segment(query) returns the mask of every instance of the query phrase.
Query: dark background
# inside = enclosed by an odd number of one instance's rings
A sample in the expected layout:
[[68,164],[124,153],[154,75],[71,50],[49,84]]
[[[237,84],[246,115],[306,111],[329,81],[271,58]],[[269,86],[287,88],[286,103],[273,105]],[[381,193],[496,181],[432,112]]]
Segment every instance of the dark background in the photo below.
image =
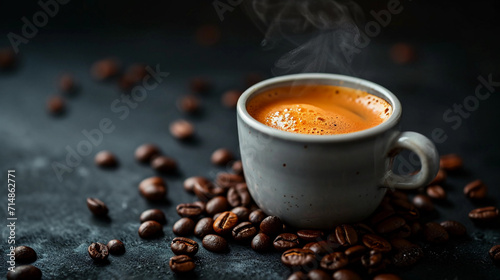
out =
[[[182,190],[182,182],[187,176],[200,175],[214,178],[216,173],[227,169],[211,166],[209,158],[212,151],[220,147],[227,147],[238,153],[235,112],[220,105],[222,92],[232,88],[245,89],[244,76],[251,71],[271,78],[274,63],[294,46],[283,40],[273,49],[260,47],[264,35],[244,12],[249,1],[224,14],[225,20],[221,22],[210,1],[73,1],[60,7],[59,13],[26,44],[20,44],[20,63],[16,71],[0,73],[0,176],[6,178],[7,169],[16,169],[17,222],[16,243],[33,247],[38,252],[38,260],[33,264],[43,271],[44,279],[145,279],[174,277],[166,264],[172,255],[168,244],[174,236],[170,228],[176,220],[175,204],[197,200]],[[472,208],[490,205],[500,206],[498,129],[500,114],[498,93],[494,93],[454,129],[443,118],[443,113],[473,94],[480,76],[500,81],[498,3],[494,1],[443,2],[431,3],[413,0],[401,2],[403,13],[393,16],[391,21],[355,59],[350,74],[374,81],[393,91],[401,101],[404,109],[401,129],[417,131],[429,137],[435,128],[441,128],[449,135],[445,143],[435,143],[442,154],[454,152],[464,156],[465,173],[447,179],[448,198],[445,203],[437,203],[437,211],[426,219],[436,221],[453,219],[464,223],[468,230],[468,238],[450,241],[446,246],[425,247],[426,257],[418,265],[401,272],[405,279],[498,279],[500,269],[493,265],[486,252],[495,244],[500,244],[500,232],[494,228],[478,228],[469,221],[467,214]],[[122,94],[114,82],[99,83],[92,80],[89,70],[94,61],[110,56],[118,58],[124,67],[137,62],[158,66],[170,74],[123,122],[110,110],[110,103]],[[195,275],[200,278],[284,279],[289,271],[279,261],[279,254],[258,255],[246,247],[231,243],[231,253],[217,256],[200,248]],[[157,143],[166,154],[178,160],[180,174],[164,177],[169,185],[168,204],[150,204],[138,195],[137,184],[144,178],[155,175],[151,168],[139,164],[132,158],[135,147],[147,142]],[[70,173],[66,173],[62,182],[58,181],[51,167],[52,162],[64,162],[67,146],[74,147],[84,138],[80,131],[94,129],[103,117],[112,119],[117,128]],[[0,5],[0,47],[9,46],[7,35],[10,31],[21,35],[22,17],[31,18],[40,8],[35,1],[2,1]],[[192,76],[210,77],[215,87],[203,97],[203,113],[198,116],[187,116],[178,111],[175,105],[176,98],[189,93],[188,82]],[[57,78],[64,72],[72,72],[81,88],[76,96],[66,97],[68,109],[65,115],[53,118],[46,111],[47,97],[57,94]],[[164,210],[168,220],[163,238],[151,241],[141,240],[136,234],[140,212],[154,207]],[[106,242],[115,237],[126,243],[127,253],[119,257],[111,256],[108,266],[95,266],[87,255],[86,248],[93,241]],[[181,144],[168,133],[168,123],[179,118],[186,118],[194,123],[197,129],[195,141]],[[489,187],[489,199],[473,203],[463,196],[462,187],[477,177],[483,179]],[[85,205],[85,197],[97,196],[109,205],[111,222],[104,222],[91,216]],[[416,58],[412,63],[396,64],[390,58],[391,46],[402,41],[415,48]],[[105,149],[112,151],[120,159],[120,168],[110,171],[97,168],[93,162],[94,153]],[[221,33],[214,44],[202,44],[196,35],[200,27],[210,25]],[[388,1],[359,1],[366,22],[371,20],[370,11],[384,9]],[[2,226],[2,255],[7,254],[7,228]],[[2,188],[2,213],[7,216],[6,189]],[[0,274],[6,271],[6,263],[2,260]]]

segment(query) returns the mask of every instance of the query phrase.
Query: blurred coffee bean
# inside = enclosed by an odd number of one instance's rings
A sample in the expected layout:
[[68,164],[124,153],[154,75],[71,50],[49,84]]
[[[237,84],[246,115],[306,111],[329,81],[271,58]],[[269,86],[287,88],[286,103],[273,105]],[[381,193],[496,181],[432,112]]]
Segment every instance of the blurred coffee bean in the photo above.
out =
[[177,255],[187,255],[192,257],[193,256],[198,252],[199,247],[197,242],[191,239],[183,237],[175,237],[172,241],[170,245],[172,252]]
[[229,204],[227,198],[222,196],[216,196],[208,201],[206,205],[206,210],[207,214],[211,216],[217,213],[223,212],[229,209]]
[[203,238],[202,243],[203,247],[208,250],[212,252],[219,253],[226,252],[228,249],[228,244],[225,238],[222,237],[214,234],[208,234]]
[[375,233],[373,229],[369,226],[363,223],[356,223],[351,225],[353,226],[353,227],[356,231],[359,237],[365,234],[370,233],[374,234]]
[[156,156],[151,162],[151,167],[157,171],[166,174],[171,173],[177,170],[177,164],[175,160],[169,157],[165,156]]
[[322,241],[315,242],[311,242],[307,244],[302,248],[305,249],[309,249],[319,256],[322,256],[326,254],[332,253],[335,251],[339,251],[341,247],[340,243],[335,243],[329,242],[325,240],[320,240]]
[[163,225],[167,223],[165,215],[160,209],[150,209],[141,213],[140,218],[140,222],[142,223],[146,221],[152,220],[157,222]]
[[238,219],[237,215],[232,212],[228,211],[225,211],[214,221],[213,228],[215,232],[222,235],[230,233],[234,227],[238,224]]
[[372,279],[374,280],[403,280],[400,277],[394,274],[386,273],[382,273],[384,274],[379,274]]
[[446,242],[449,238],[448,232],[440,224],[433,222],[429,222],[424,225],[423,232],[425,238],[428,242],[437,244]]
[[[314,270],[310,270],[307,275],[308,279],[313,280],[329,280],[333,279],[331,277],[328,273],[321,269],[312,269]],[[313,266],[314,264],[314,262],[310,263],[308,263],[307,262],[306,267]]]
[[467,184],[464,188],[464,193],[468,198],[475,199],[482,199],[486,197],[487,193],[487,186],[480,180],[476,180]]
[[148,239],[155,238],[159,236],[163,233],[163,229],[161,224],[155,221],[151,220],[142,223],[139,228],[138,233],[140,237],[144,239]]
[[304,240],[306,242],[321,241],[324,236],[324,235],[323,231],[319,230],[307,230],[303,229],[305,230],[298,230],[297,233],[300,239]]
[[195,222],[190,218],[185,217],[180,219],[173,225],[173,233],[179,236],[188,236],[194,233]]
[[156,145],[152,144],[144,144],[140,146],[135,150],[135,157],[137,161],[144,163],[149,163],[156,157],[161,154],[160,150]]
[[195,38],[197,43],[203,46],[210,46],[214,45],[220,41],[221,34],[221,30],[220,29],[217,25],[210,24],[206,24],[201,26],[196,30]]
[[140,182],[139,186],[139,190],[142,196],[148,200],[151,201],[160,201],[165,199],[166,198],[167,190],[167,186],[166,184],[161,177],[149,177],[151,178],[147,178]]
[[183,183],[183,186],[186,191],[190,192],[194,192],[194,188],[196,183],[203,185],[208,184],[210,184],[210,181],[206,178],[199,176],[188,177]]
[[393,62],[397,64],[407,64],[413,62],[416,58],[416,54],[415,50],[413,46],[407,43],[397,43],[392,46],[390,50],[390,56]]
[[402,227],[406,224],[406,221],[402,218],[398,216],[393,216],[386,219],[379,223],[376,227],[376,231],[379,233],[386,234],[394,231]]
[[41,270],[36,267],[32,265],[19,265],[21,266],[16,266],[13,270],[9,270],[6,276],[7,280],[38,280],[42,279],[42,274]]
[[308,276],[304,273],[301,271],[297,271],[293,273],[286,279],[289,280],[306,280]]
[[97,165],[101,167],[108,168],[116,167],[118,164],[118,162],[115,156],[111,152],[107,151],[100,151],[95,155],[95,159],[94,160],[96,164]]
[[108,247],[105,245],[101,243],[95,242],[97,243],[92,243],[88,248],[88,253],[91,258],[95,261],[98,262],[102,262],[106,260],[107,260],[109,254]]
[[372,225],[376,225],[388,218],[395,215],[395,211],[391,208],[383,208],[376,211],[370,218],[370,222]]
[[448,155],[444,155],[440,156],[440,168],[441,168],[447,171],[454,171],[462,168],[463,164],[463,160],[462,159],[459,155],[455,154],[446,154]]
[[433,209],[434,211],[434,206],[431,200],[428,196],[420,194],[417,194],[413,199],[413,204],[420,210],[426,212],[431,212]]
[[64,74],[60,77],[58,82],[58,86],[61,92],[66,93],[71,93],[75,91],[76,89],[76,84],[73,75],[72,75],[68,73]]
[[333,280],[362,280],[362,278],[355,272],[351,270],[347,269],[340,269],[333,273]]
[[180,140],[184,140],[188,139],[192,137],[194,133],[194,127],[189,121],[185,120],[176,120],[170,124],[170,133],[176,138]]
[[205,210],[203,206],[197,203],[183,203],[178,205],[177,204],[176,210],[179,216],[184,217],[195,218],[201,215],[204,211]]
[[321,259],[320,266],[324,269],[331,271],[337,270],[342,268],[348,265],[349,261],[347,257],[344,253],[340,252],[335,252],[330,254],[326,255]]
[[248,190],[247,185],[246,183],[238,183],[233,187],[231,187],[228,191],[227,195],[227,199],[229,203],[232,207],[243,206],[248,206],[250,205],[252,201],[251,196]]
[[285,266],[292,267],[301,267],[310,266],[315,260],[315,254],[310,250],[306,249],[294,248],[295,249],[290,249],[284,252],[281,256],[281,261]]
[[223,148],[219,148],[212,153],[211,158],[211,162],[215,165],[223,166],[230,162],[234,157],[232,153],[229,149]]
[[477,208],[470,211],[468,215],[470,219],[480,222],[483,221],[485,222],[494,220],[498,218],[499,216],[499,209],[493,206],[489,206],[487,207]]
[[243,176],[236,174],[229,173],[225,172],[219,172],[216,177],[216,185],[227,190],[231,188],[231,187],[235,187],[240,183],[244,183],[245,180]]
[[16,66],[17,60],[16,54],[12,48],[3,48],[1,49],[0,50],[0,70],[10,70],[14,68]]
[[110,240],[107,245],[109,253],[113,255],[120,255],[125,253],[125,247],[122,241],[121,241],[117,239],[112,239],[114,240]]
[[387,252],[391,251],[392,248],[390,243],[385,239],[377,235],[371,234],[366,234],[362,237],[362,241],[365,246],[372,250],[378,251],[381,252]]
[[86,199],[88,209],[96,216],[106,216],[108,213],[108,208],[105,203],[100,200],[96,198],[87,198],[87,201]]
[[60,115],[64,113],[66,109],[65,108],[65,102],[63,98],[59,96],[53,96],[49,98],[47,102],[47,108],[50,114],[51,113],[53,115]]
[[272,248],[273,244],[272,240],[269,236],[264,233],[258,233],[252,240],[251,245],[252,249],[258,252],[264,252],[268,251]]
[[117,75],[119,71],[119,66],[117,61],[113,59],[109,58],[101,60],[100,60],[94,63],[91,68],[91,74],[93,78],[99,81],[105,80],[113,77]]
[[214,197],[219,196],[221,196],[225,194],[225,190],[223,188],[216,186],[209,181],[207,180],[200,179],[195,181],[193,190],[196,196],[202,201],[207,201]]
[[274,239],[273,244],[274,248],[278,251],[282,252],[287,250],[290,249],[299,247],[300,243],[298,236],[294,234],[290,233],[284,233],[280,234]]
[[434,185],[442,183],[446,180],[447,176],[447,174],[445,170],[441,169],[440,168],[436,176],[429,184],[430,185]]
[[415,221],[416,222],[412,222],[410,226],[411,232],[411,236],[414,237],[419,237],[421,236],[423,232],[423,228],[421,224],[419,222]]
[[210,82],[207,78],[200,77],[196,77],[192,79],[191,78],[189,86],[192,92],[197,93],[203,93],[209,90],[212,86]]
[[234,227],[232,231],[232,235],[234,239],[235,240],[239,242],[245,242],[251,240],[258,232],[254,225],[252,223],[248,222],[241,222],[241,223]]
[[260,223],[268,216],[260,209],[259,209],[252,211],[249,215],[249,221],[256,225],[260,227]]
[[194,235],[199,238],[203,238],[205,236],[209,234],[214,234],[213,225],[214,220],[210,217],[206,217],[201,219],[196,223],[194,230]]
[[14,252],[15,260],[16,264],[27,264],[36,261],[37,257],[35,250],[30,247],[26,246],[19,246],[15,247]]
[[123,91],[128,91],[132,89],[136,84],[137,82],[132,75],[128,73],[125,73],[119,77],[118,80],[118,87]]
[[282,232],[283,228],[283,224],[279,217],[275,216],[268,216],[262,221],[260,225],[260,229],[261,231],[269,236],[275,236]]
[[240,160],[236,160],[238,161],[234,161],[232,165],[232,169],[234,173],[239,175],[243,175],[243,168],[242,161]]
[[169,262],[169,266],[172,271],[176,273],[185,273],[191,271],[195,269],[196,265],[193,259],[190,257],[186,255],[178,255],[170,258]]
[[242,93],[241,91],[237,90],[229,90],[225,92],[222,97],[222,104],[226,107],[231,108],[235,108],[237,104],[238,100]]
[[489,254],[492,259],[496,264],[500,264],[500,245],[495,245],[489,250]]
[[450,220],[448,221],[444,221],[439,224],[447,231],[449,235],[458,236],[462,236],[466,234],[466,229],[464,225],[456,221]]
[[427,187],[426,192],[428,196],[434,199],[441,200],[445,199],[446,197],[446,191],[439,185],[431,185]]
[[194,113],[199,111],[200,107],[200,100],[196,97],[192,95],[187,95],[182,97],[177,100],[177,106],[180,111],[187,113]]

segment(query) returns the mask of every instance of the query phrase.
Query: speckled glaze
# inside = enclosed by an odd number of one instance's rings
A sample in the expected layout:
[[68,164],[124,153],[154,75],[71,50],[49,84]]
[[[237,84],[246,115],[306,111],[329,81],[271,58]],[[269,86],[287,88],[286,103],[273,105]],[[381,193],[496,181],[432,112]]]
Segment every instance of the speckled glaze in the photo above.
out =
[[[416,132],[400,132],[398,126],[401,115],[401,105],[397,98],[387,89],[366,80],[341,75],[308,73],[278,77],[263,81],[246,90],[239,99],[237,107],[238,129],[241,156],[248,188],[258,206],[268,214],[279,216],[284,222],[300,228],[330,228],[341,223],[360,221],[370,215],[380,203],[388,188],[417,188],[430,182],[437,173],[439,166],[439,158],[436,148],[430,140]],[[385,99],[392,105],[393,112],[389,119],[380,125],[366,130],[340,135],[310,135],[287,132],[268,127],[252,118],[246,110],[247,100],[253,95],[274,87],[303,84],[336,85],[357,88]],[[423,166],[419,173],[409,176],[396,175],[392,173],[391,159],[400,149],[409,149],[418,155]]]

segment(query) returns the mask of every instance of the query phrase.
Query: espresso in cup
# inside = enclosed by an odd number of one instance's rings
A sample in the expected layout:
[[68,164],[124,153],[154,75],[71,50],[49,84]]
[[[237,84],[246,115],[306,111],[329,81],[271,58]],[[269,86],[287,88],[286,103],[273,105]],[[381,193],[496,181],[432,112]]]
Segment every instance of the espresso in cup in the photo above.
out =
[[390,104],[382,98],[358,89],[329,85],[294,85],[269,89],[251,98],[247,104],[247,112],[258,121],[270,127],[289,132],[304,134],[322,135],[343,134],[364,130],[378,125],[387,120],[393,111]]

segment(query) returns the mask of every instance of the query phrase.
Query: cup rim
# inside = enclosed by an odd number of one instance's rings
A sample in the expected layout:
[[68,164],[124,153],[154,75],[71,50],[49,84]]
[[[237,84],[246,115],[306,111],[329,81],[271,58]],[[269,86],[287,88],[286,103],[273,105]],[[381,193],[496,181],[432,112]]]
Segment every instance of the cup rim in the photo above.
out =
[[[276,77],[264,80],[252,86],[243,92],[237,103],[237,115],[248,125],[254,129],[269,136],[288,140],[290,141],[320,143],[327,142],[343,142],[357,140],[374,136],[382,133],[395,126],[399,122],[402,112],[400,103],[396,96],[387,89],[373,82],[363,79],[344,75],[320,73],[302,73]],[[285,131],[270,127],[254,119],[247,111],[246,106],[248,99],[255,93],[278,83],[307,81],[309,80],[333,80],[349,82],[369,88],[382,95],[381,97],[390,103],[392,107],[392,114],[386,121],[376,126],[363,130],[345,134],[319,135],[302,134]]]

